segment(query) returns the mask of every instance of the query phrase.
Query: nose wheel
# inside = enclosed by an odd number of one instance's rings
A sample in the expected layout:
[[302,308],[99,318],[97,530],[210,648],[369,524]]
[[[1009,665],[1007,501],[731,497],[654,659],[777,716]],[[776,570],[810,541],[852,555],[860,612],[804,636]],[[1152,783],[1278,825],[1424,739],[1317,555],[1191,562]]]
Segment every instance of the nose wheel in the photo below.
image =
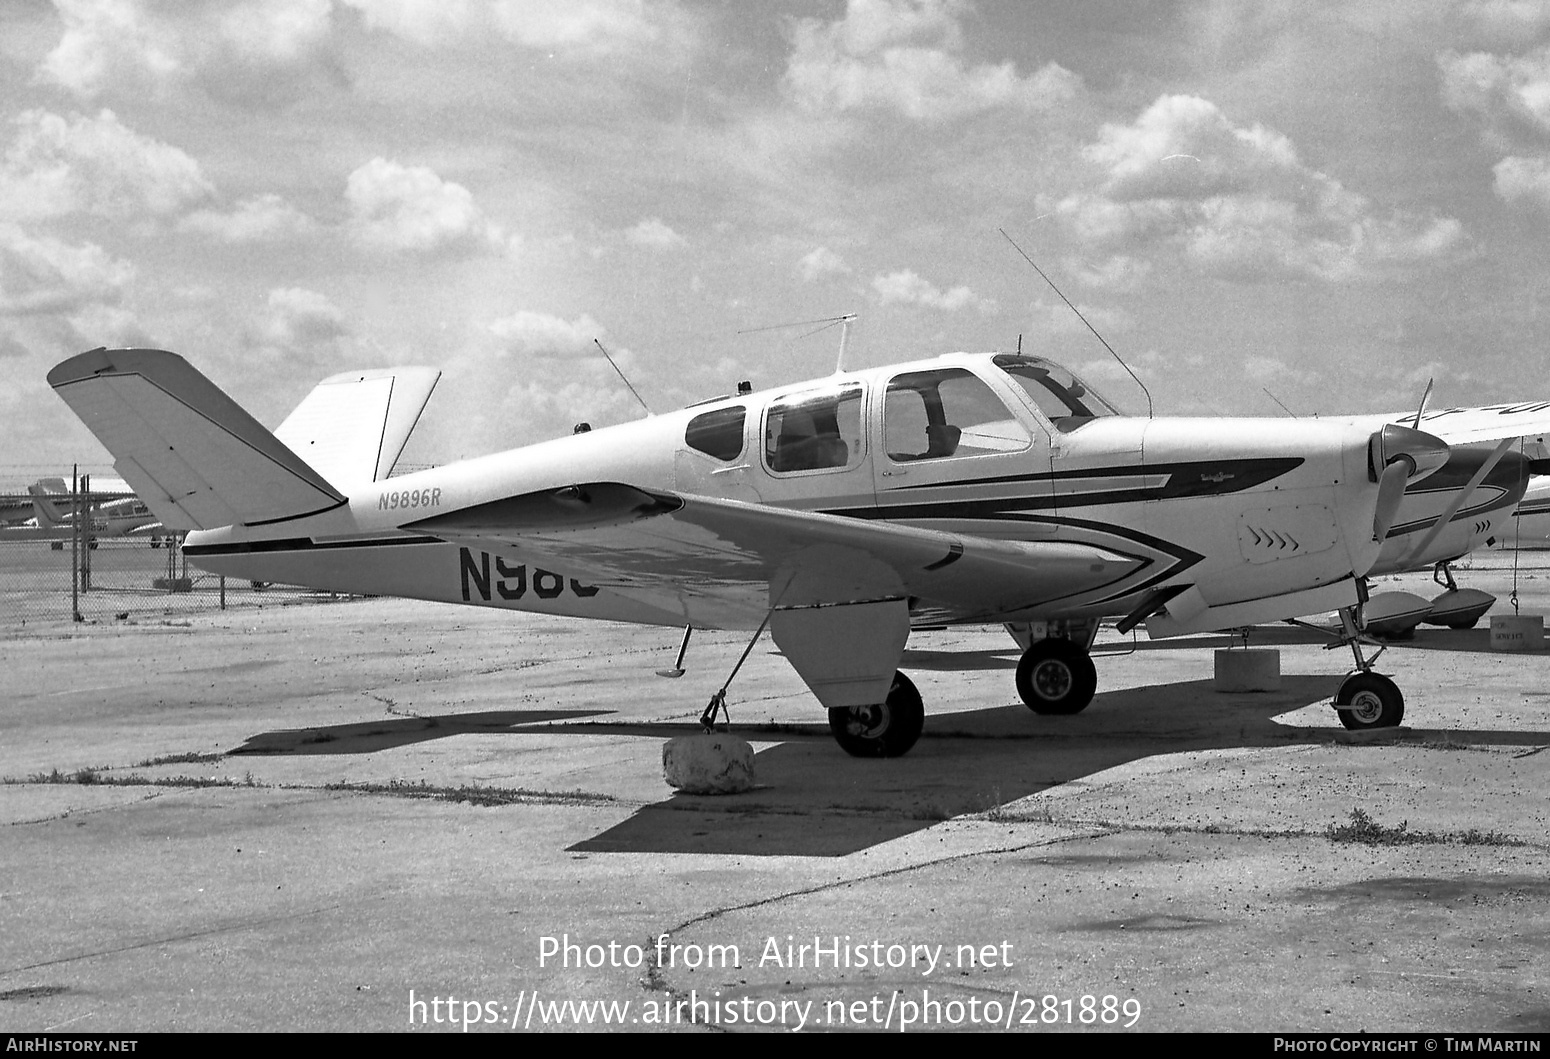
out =
[[1369,671],[1354,673],[1344,681],[1335,698],[1334,705],[1341,723],[1348,729],[1358,731],[1398,726],[1403,718],[1404,706],[1403,696],[1397,685],[1388,677]]

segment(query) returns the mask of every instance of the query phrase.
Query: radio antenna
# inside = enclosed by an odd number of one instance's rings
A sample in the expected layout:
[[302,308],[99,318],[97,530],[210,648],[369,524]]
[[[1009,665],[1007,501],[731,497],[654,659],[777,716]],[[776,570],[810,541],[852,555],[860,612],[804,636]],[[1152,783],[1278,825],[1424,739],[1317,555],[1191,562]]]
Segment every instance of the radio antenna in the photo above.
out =
[[1136,374],[1080,311],[1039,267],[1003,229],[997,229],[1033,269],[1077,316],[1143,391],[1146,397],[1148,406],[1148,419],[1153,417],[1153,401],[1149,390]]
[[1262,387],[1262,391],[1289,416],[1293,418],[1297,418],[1296,414],[1274,394],[1266,387]]
[[641,396],[625,375],[600,341],[594,337],[594,342],[610,365],[645,411],[648,417],[655,415]]
[[843,374],[845,357],[847,353],[850,324],[857,319],[857,314],[849,313],[840,316],[756,327],[737,331],[738,335],[817,324],[821,325],[813,330],[798,336],[794,341],[816,334],[837,324],[841,325],[841,340],[836,365],[835,374]]

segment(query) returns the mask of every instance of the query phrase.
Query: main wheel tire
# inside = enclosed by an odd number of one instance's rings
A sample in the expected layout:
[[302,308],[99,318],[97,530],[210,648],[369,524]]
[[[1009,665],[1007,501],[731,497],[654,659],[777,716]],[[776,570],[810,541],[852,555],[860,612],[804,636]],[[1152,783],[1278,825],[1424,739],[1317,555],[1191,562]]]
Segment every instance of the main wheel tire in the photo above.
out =
[[911,749],[923,731],[924,719],[923,702],[914,684],[901,671],[896,673],[890,690],[884,703],[864,706],[831,708],[828,712],[831,730],[838,744],[852,756],[869,758],[902,756]]
[[1355,673],[1343,683],[1335,698],[1335,705],[1341,723],[1349,730],[1368,730],[1398,726],[1403,718],[1404,702],[1402,692],[1390,678],[1375,673]]
[[1035,713],[1047,715],[1066,715],[1078,713],[1090,703],[1096,691],[1097,676],[1095,667],[1088,652],[1075,642],[1062,638],[1048,638],[1034,643],[1021,657],[1016,672],[1016,688],[1023,702]]

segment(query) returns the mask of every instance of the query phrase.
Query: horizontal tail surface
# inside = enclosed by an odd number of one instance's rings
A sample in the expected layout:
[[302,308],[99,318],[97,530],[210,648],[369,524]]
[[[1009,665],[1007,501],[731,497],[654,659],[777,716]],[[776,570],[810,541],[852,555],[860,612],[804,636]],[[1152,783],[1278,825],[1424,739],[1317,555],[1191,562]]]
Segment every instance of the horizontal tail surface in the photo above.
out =
[[346,503],[346,496],[176,353],[148,349],[96,350],[67,359],[48,373],[49,383],[113,455],[117,470],[168,529],[182,530],[283,521],[318,513]]

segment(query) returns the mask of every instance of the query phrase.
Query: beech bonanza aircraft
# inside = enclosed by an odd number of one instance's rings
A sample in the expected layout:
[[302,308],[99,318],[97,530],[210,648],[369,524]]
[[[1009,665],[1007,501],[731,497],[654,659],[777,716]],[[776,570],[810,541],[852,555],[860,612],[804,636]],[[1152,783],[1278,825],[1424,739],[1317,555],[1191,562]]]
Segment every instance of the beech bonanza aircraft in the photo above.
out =
[[[771,631],[774,641],[824,708],[838,743],[853,756],[901,756],[923,731],[923,701],[898,666],[911,627],[1005,623],[1030,640],[1015,672],[1019,696],[1037,713],[1076,713],[1097,689],[1090,648],[1102,620],[1166,637],[1337,611],[1357,665],[1333,701],[1343,723],[1354,728],[1398,725],[1404,698],[1362,652],[1365,577],[1460,555],[1459,514],[1479,507],[1482,482],[1492,511],[1517,502],[1528,461],[1508,452],[1516,438],[1550,429],[1550,403],[1436,411],[1422,415],[1331,420],[1125,417],[1057,363],[1024,354],[959,354],[707,401],[679,411],[398,477],[388,477],[440,373],[419,367],[340,374],[320,384],[273,435],[180,357],[163,351],[95,349],[55,366],[48,381],[114,455],[118,470],[169,529],[187,529],[186,555],[214,573],[310,586],[667,626]],[[1449,446],[1496,442],[1484,452]]]

